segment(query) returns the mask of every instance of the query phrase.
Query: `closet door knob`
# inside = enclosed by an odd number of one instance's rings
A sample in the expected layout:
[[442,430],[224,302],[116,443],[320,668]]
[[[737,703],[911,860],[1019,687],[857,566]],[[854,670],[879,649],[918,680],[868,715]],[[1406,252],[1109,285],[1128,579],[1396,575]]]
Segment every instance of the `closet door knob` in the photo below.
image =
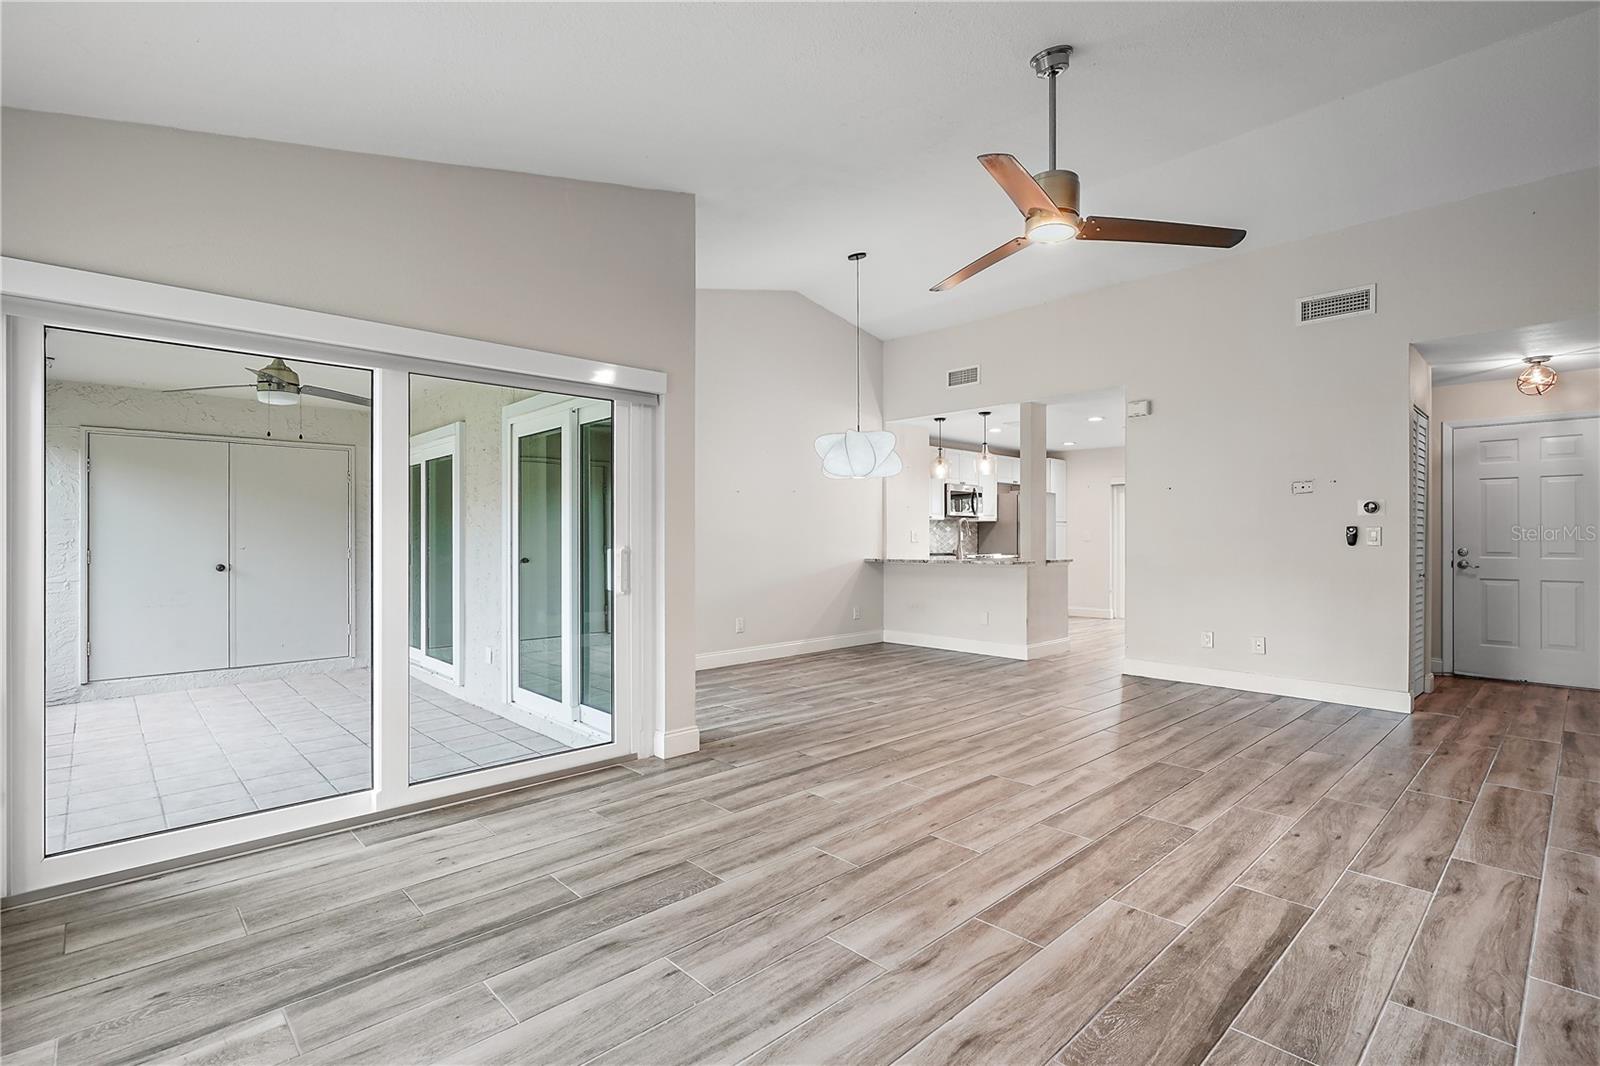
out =
[[221,572],[225,572],[227,569],[227,565],[223,563],[219,563],[215,565],[215,570],[220,573]]

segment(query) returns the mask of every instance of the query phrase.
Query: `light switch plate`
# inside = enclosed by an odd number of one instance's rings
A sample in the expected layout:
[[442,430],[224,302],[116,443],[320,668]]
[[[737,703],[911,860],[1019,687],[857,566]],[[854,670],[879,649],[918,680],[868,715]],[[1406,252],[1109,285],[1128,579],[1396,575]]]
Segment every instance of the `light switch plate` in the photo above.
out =
[[1263,636],[1252,637],[1251,651],[1253,654],[1266,655],[1266,638]]
[[1364,532],[1365,534],[1365,544],[1368,546],[1382,546],[1382,527],[1366,527]]
[[1201,648],[1206,649],[1214,648],[1214,632],[1209,630],[1201,632]]

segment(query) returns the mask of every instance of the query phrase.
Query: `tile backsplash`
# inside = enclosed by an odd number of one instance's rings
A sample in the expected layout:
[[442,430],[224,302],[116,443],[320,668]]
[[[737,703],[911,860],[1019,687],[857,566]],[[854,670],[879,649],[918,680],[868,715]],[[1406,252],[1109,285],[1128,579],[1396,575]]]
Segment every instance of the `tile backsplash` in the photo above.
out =
[[957,555],[958,540],[964,541],[963,548],[967,554],[977,553],[977,528],[972,522],[964,523],[958,520],[929,520],[929,555]]

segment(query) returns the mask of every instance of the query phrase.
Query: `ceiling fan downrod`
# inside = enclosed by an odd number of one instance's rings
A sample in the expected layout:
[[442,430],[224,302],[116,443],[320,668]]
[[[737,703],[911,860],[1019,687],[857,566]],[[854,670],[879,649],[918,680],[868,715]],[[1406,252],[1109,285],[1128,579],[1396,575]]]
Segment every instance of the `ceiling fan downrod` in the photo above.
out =
[[1048,84],[1048,171],[1057,170],[1057,76],[1068,68],[1073,48],[1069,45],[1058,45],[1045,49],[1032,57],[1031,62],[1037,76],[1046,79]]

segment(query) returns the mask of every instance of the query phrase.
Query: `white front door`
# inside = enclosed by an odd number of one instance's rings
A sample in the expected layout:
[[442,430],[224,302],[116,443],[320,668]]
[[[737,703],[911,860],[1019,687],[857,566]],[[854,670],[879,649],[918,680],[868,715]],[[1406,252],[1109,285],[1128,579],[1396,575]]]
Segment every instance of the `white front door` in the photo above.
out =
[[1595,539],[1600,510],[1600,417],[1457,428],[1453,431],[1452,542],[1444,545],[1453,591],[1454,671],[1464,675],[1600,688],[1600,551]]
[[88,679],[94,681],[226,668],[229,663],[229,444],[217,441],[90,432],[87,442],[87,550]]

